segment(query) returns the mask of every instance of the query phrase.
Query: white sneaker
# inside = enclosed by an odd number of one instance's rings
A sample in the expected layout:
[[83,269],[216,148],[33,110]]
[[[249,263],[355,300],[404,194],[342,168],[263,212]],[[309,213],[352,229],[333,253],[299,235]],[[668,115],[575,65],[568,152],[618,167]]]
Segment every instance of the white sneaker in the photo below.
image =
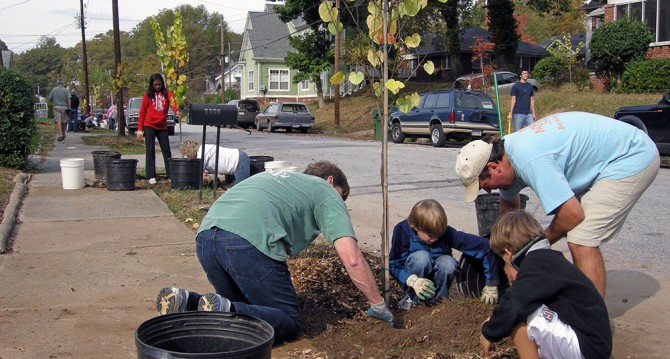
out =
[[154,178],[150,178],[148,181],[149,184],[153,185],[157,183],[156,179]]

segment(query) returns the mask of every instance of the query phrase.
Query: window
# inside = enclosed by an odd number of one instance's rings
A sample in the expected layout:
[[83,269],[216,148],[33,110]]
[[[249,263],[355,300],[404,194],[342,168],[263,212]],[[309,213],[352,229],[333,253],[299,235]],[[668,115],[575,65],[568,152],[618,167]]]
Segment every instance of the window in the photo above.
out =
[[436,104],[435,105],[436,108],[449,108],[450,106],[450,101],[451,93],[442,93],[438,95]]
[[629,17],[641,21],[646,24],[649,29],[654,35],[656,43],[670,41],[670,2],[666,0],[646,0],[644,1],[633,1],[615,6],[615,19],[619,19],[625,17]]
[[254,72],[253,70],[249,70],[248,72],[248,76],[247,80],[248,84],[248,91],[253,91],[254,89]]
[[449,55],[445,55],[440,58],[440,68],[444,70],[449,69],[450,64],[449,63]]
[[300,82],[300,90],[309,90],[310,88],[310,82],[309,80],[305,80],[305,81]]
[[274,69],[270,69],[269,72],[270,81],[269,82],[269,89],[272,90],[289,91],[289,70],[281,69],[283,70]]
[[437,97],[437,94],[428,94],[426,97],[424,108],[428,108],[427,109],[436,107],[435,106],[435,101]]

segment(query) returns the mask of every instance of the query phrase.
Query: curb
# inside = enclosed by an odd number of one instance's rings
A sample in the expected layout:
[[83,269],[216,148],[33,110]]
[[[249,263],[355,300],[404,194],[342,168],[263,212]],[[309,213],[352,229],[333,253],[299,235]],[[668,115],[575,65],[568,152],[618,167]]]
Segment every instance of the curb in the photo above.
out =
[[6,252],[9,240],[13,232],[14,226],[21,202],[27,190],[27,185],[30,175],[25,173],[18,173],[14,179],[15,185],[5,210],[3,219],[0,225],[0,237],[1,241],[0,246],[0,253],[4,253]]

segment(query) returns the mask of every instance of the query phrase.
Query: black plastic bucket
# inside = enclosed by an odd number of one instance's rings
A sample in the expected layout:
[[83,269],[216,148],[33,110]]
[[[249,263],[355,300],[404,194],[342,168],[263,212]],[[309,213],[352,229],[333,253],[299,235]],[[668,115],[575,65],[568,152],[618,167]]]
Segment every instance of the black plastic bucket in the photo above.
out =
[[[456,279],[458,292],[462,295],[474,297],[479,297],[486,283],[484,268],[482,261],[473,257],[466,255],[462,255],[459,262],[460,270],[457,275]],[[479,195],[475,201],[479,235],[488,238],[499,216],[499,205],[500,197],[499,193],[493,193]],[[498,269],[500,282],[498,286],[499,295],[503,294],[507,287],[507,279],[504,272],[502,260],[499,260],[500,266]],[[520,208],[524,210],[529,197],[524,194],[520,194]]]
[[114,151],[92,151],[93,160],[95,177],[98,180],[106,180],[106,170],[107,162],[112,159],[121,159],[121,153]]
[[107,161],[106,171],[107,183],[107,189],[110,191],[124,191],[135,190],[135,181],[137,164],[138,160],[136,159],[111,159]]
[[[492,229],[500,214],[499,207],[500,197],[499,193],[481,194],[475,199],[475,203],[478,227],[479,235],[482,236],[486,236],[490,235]],[[529,198],[526,194],[520,194],[520,209],[525,209],[526,203]]]
[[191,158],[170,158],[170,172],[171,188],[176,189],[198,189],[202,180],[202,165],[201,159]]
[[139,359],[196,358],[215,358],[256,359],[271,358],[271,353],[274,337],[274,329],[266,322],[251,316],[237,313],[219,312],[191,311],[193,312],[174,313],[155,317],[141,324],[136,333],[135,340]]
[[274,157],[270,156],[250,156],[250,176],[252,176],[258,173],[266,171],[265,170],[265,163],[267,162],[274,161]]

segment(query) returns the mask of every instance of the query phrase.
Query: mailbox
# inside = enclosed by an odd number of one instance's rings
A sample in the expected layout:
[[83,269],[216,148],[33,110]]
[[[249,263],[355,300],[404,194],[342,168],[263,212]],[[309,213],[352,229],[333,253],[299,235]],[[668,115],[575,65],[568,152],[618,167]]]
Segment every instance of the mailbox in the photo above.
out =
[[230,126],[234,126],[237,125],[237,119],[238,111],[237,106],[233,105],[211,104],[191,104],[189,108],[188,123],[192,125]]

